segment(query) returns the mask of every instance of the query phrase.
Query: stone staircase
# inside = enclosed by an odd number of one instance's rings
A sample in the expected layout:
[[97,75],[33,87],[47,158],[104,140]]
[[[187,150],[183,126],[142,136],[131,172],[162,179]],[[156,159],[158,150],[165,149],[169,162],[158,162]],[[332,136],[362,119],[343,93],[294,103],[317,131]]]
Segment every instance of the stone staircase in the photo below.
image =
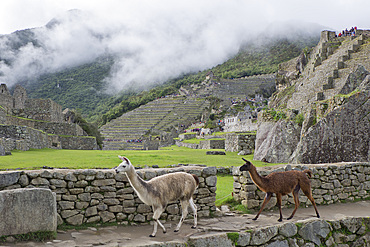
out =
[[209,107],[209,102],[203,99],[189,98],[181,96],[175,97],[167,97],[158,99],[151,102],[123,115],[118,118],[113,120],[100,128],[100,132],[104,138],[103,143],[103,150],[144,150],[144,145],[143,136],[151,131],[154,132],[168,132],[182,124],[190,124],[195,120],[200,118],[205,109]]
[[365,68],[370,69],[370,63],[368,58],[370,57],[369,42],[365,36],[361,35],[356,37],[344,37],[336,38],[326,42],[320,43],[311,53],[309,61],[311,61],[305,68],[301,76],[297,81],[295,91],[291,98],[288,102],[287,107],[297,109],[305,106],[313,102],[329,99],[340,92],[346,82],[348,75],[353,72],[356,67],[356,65],[361,64],[365,66]]

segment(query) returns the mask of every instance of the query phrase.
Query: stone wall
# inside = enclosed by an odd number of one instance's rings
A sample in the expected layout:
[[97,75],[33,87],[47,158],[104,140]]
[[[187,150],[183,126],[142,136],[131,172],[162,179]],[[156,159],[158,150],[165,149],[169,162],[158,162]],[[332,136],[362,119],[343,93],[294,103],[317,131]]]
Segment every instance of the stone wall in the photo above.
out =
[[58,104],[50,99],[27,99],[25,102],[24,114],[29,118],[36,120],[48,121],[53,122],[63,122],[64,120],[62,112],[62,106]]
[[59,136],[61,144],[61,147],[64,149],[83,150],[94,150],[98,149],[98,148],[95,137],[87,136]]
[[15,149],[25,151],[27,151],[32,148],[35,149],[49,148],[58,149],[79,149],[88,150],[97,149],[96,137],[86,136],[73,136],[55,135],[46,133],[40,130],[24,126],[8,125],[0,125],[0,145],[3,146],[5,151],[11,151]]
[[224,149],[225,147],[225,140],[221,139],[219,140],[208,140],[200,141],[200,143],[199,144],[193,143],[185,143],[178,140],[176,140],[175,144],[180,147],[185,147],[195,149]]
[[[302,170],[310,168],[313,172],[313,176],[311,180],[312,193],[315,200],[316,204],[330,204],[342,201],[352,201],[360,199],[366,199],[370,198],[370,163],[362,162],[355,163],[316,164],[307,166],[297,165],[278,166],[257,168],[259,174],[264,176],[276,171],[284,171],[294,169]],[[233,194],[235,199],[249,208],[259,209],[266,194],[258,189],[251,179],[248,172],[240,172],[238,167],[233,168],[234,184]],[[294,205],[293,196],[290,194],[283,197],[282,206]],[[301,205],[311,205],[311,203],[304,194],[300,191],[299,197]],[[276,205],[275,194],[266,206],[266,210]]]
[[221,139],[219,140],[208,140],[200,141],[199,148],[202,149],[225,149],[225,140]]
[[242,134],[230,133],[226,135],[225,144],[225,151],[232,152],[248,151],[249,150],[250,152],[255,149],[255,146],[256,134],[252,133],[248,134]]
[[225,132],[241,132],[252,131],[256,131],[258,127],[257,124],[257,122],[252,122],[252,119],[247,119],[240,121],[236,121],[239,119],[235,119],[235,121],[230,123],[225,123],[225,125],[223,128]]
[[[80,225],[84,223],[111,222],[122,222],[126,224],[139,223],[146,223],[153,218],[152,208],[142,203],[130,185],[126,176],[122,173],[117,173],[113,170],[92,169],[80,170],[58,169],[47,170],[17,171],[0,172],[0,190],[7,190],[19,188],[46,188],[56,193],[58,220],[58,224],[64,223],[72,225]],[[192,174],[196,174],[199,178],[200,184],[194,196],[194,201],[197,206],[199,217],[207,217],[216,211],[215,200],[217,179],[216,175],[217,171],[216,167],[183,166],[185,167],[162,169],[142,169],[137,171],[140,176],[147,180],[163,174],[180,171],[184,171]],[[171,220],[179,220],[181,216],[181,212],[179,203],[174,203],[167,206],[166,210],[162,215],[162,219]]]
[[23,126],[5,125],[0,125],[0,145],[4,146],[5,151],[11,151],[15,149],[25,151],[29,150],[30,148],[39,149],[45,148],[49,147],[49,143],[48,134],[39,130],[34,129]]
[[329,246],[351,246],[358,247],[369,246],[370,238],[369,227],[370,229],[370,217],[342,217],[344,218],[329,221],[317,219],[311,220],[307,220],[297,223],[287,223],[264,227],[257,228],[244,232],[233,232],[214,234],[207,236],[193,236],[189,238],[186,246],[220,246],[224,247],[241,246]]
[[11,125],[24,126],[41,130],[46,132],[50,134],[65,135],[72,135],[81,136],[86,135],[83,130],[78,124],[65,122],[63,123],[52,122],[42,121],[38,121],[30,119],[26,119],[18,117],[16,117],[8,115],[7,117],[6,115],[6,120],[5,124]]

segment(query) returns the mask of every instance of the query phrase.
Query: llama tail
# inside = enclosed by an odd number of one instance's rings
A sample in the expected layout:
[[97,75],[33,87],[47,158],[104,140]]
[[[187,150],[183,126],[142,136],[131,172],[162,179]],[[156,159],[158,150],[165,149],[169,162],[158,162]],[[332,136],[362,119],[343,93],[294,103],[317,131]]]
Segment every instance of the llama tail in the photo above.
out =
[[307,173],[308,177],[311,178],[312,176],[312,171],[308,169],[304,170],[303,172]]
[[193,174],[191,174],[193,177],[196,183],[196,186],[200,185],[199,184],[199,179],[197,175]]

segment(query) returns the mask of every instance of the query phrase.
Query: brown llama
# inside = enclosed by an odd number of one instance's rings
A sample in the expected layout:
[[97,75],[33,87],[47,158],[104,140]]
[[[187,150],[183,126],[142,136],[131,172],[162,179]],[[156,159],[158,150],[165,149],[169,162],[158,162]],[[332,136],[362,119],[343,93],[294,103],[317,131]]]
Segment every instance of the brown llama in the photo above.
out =
[[311,192],[311,182],[306,174],[310,177],[312,176],[312,171],[308,170],[300,171],[294,170],[282,172],[275,172],[263,177],[258,174],[255,166],[249,161],[243,158],[242,158],[246,163],[240,167],[240,171],[248,171],[253,181],[262,191],[266,193],[263,203],[259,211],[253,220],[257,220],[257,219],[265,206],[269,201],[274,192],[276,194],[278,206],[280,213],[280,217],[277,221],[282,222],[282,213],[281,206],[282,196],[287,194],[292,193],[294,200],[295,204],[295,208],[292,213],[290,217],[286,218],[289,220],[292,219],[298,208],[299,204],[299,190],[302,189],[303,193],[306,195],[313,205],[316,212],[317,217],[320,218],[317,207]]

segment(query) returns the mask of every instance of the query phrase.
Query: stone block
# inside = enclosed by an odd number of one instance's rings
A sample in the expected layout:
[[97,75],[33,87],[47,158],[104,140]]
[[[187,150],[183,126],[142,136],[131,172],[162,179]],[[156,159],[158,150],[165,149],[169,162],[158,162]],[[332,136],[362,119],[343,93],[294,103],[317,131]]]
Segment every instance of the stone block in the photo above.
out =
[[0,174],[0,188],[7,187],[16,183],[17,183],[21,175],[21,172],[8,172]]
[[316,220],[314,221],[309,221],[303,224],[301,228],[298,232],[298,233],[303,239],[308,240],[314,243],[319,246],[321,245],[321,239],[325,239],[328,235],[331,230],[330,224],[324,220]]
[[0,235],[10,235],[23,234],[40,231],[51,231],[55,232],[57,227],[57,208],[55,195],[50,190],[37,188],[26,189],[22,188],[23,189],[18,189],[6,191],[0,191]]
[[253,245],[261,245],[266,243],[278,234],[278,227],[276,226],[272,226],[270,227],[265,227],[259,228],[254,230],[251,236],[251,239],[250,244]]

